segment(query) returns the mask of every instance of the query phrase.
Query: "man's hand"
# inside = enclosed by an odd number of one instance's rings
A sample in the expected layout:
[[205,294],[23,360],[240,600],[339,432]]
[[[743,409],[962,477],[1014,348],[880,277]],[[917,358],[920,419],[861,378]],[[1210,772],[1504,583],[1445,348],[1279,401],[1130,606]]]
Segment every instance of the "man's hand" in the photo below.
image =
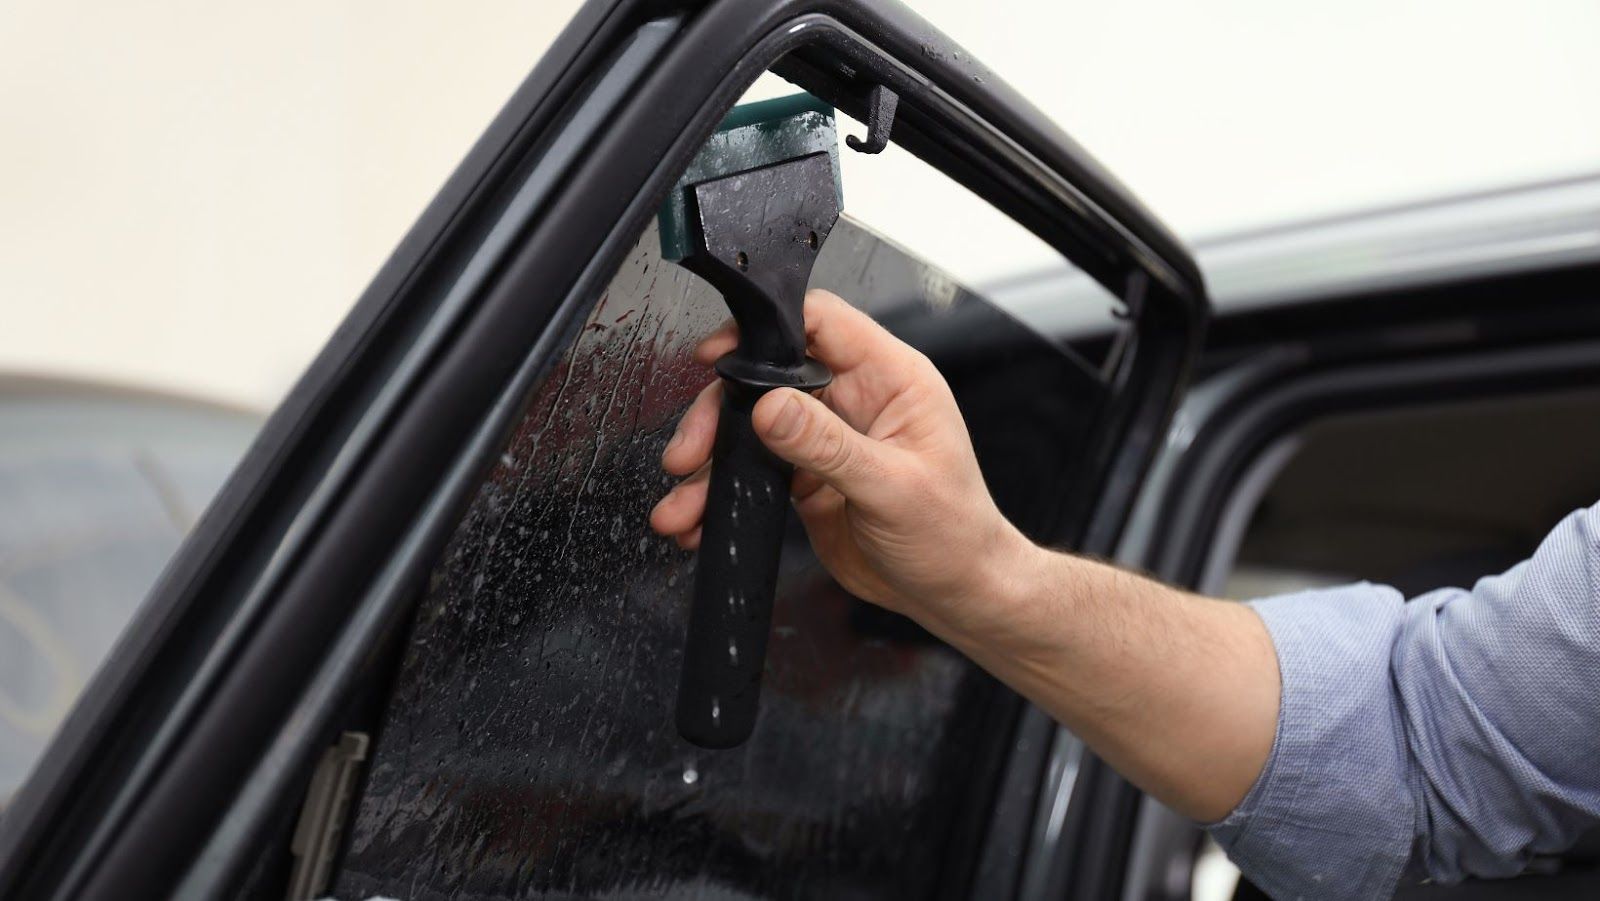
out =
[[[755,407],[751,418],[757,434],[774,453],[796,466],[793,499],[818,557],[848,591],[890,609],[952,627],[983,617],[981,607],[998,599],[997,583],[1015,570],[1022,556],[1038,551],[998,512],[982,479],[963,420],[948,386],[928,358],[890,335],[866,315],[831,293],[811,290],[804,303],[809,353],[829,366],[835,379],[817,398],[789,388],[769,392]],[[651,517],[652,527],[690,549],[698,545],[721,394],[720,383],[713,383],[693,402],[666,448],[662,464],[671,474],[688,477],[658,503]],[[697,347],[696,360],[707,365],[734,347],[738,338],[731,322]]]
[[[1104,564],[1048,551],[1030,542],[998,512],[983,482],[966,429],[950,390],[930,361],[834,295],[813,290],[805,303],[809,351],[832,369],[835,381],[816,398],[787,388],[763,396],[751,414],[756,433],[771,450],[796,466],[793,499],[820,560],[849,592],[915,619],[1061,721],[1139,786],[1197,820],[1219,819],[1243,797],[1268,757],[1277,721],[1279,676],[1275,652],[1261,620],[1245,606],[1198,597]],[[721,389],[713,383],[691,405],[664,453],[663,466],[685,479],[653,509],[651,526],[689,548],[698,547]],[[737,344],[731,323],[698,346],[695,359],[707,366]]]

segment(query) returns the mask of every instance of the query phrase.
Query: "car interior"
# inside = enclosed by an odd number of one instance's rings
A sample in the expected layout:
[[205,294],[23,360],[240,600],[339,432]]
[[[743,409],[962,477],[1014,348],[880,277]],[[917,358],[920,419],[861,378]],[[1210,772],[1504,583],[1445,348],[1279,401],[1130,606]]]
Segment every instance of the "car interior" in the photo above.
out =
[[1283,460],[1254,506],[1221,593],[1243,599],[1360,578],[1392,585],[1409,597],[1443,585],[1469,587],[1480,576],[1496,573],[1525,558],[1560,517],[1600,499],[1600,390],[1579,390],[1549,395],[1468,401],[1439,406],[1352,414],[1320,421],[1286,440],[1287,448],[1270,450],[1260,466]]

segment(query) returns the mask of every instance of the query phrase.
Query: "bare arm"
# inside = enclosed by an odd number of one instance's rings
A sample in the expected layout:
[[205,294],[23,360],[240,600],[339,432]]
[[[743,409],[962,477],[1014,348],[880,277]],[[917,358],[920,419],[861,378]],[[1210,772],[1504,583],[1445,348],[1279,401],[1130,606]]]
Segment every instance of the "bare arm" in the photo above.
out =
[[1196,596],[1102,563],[1037,548],[1019,572],[1024,576],[995,625],[1004,635],[979,629],[947,630],[925,621],[933,631],[1063,723],[1132,782],[1181,813],[1205,823],[1223,818],[1239,803],[1259,775],[1271,751],[1279,703],[1279,671],[1273,645],[1257,614],[1243,605]]
[[[1185,814],[1204,822],[1223,818],[1248,792],[1270,754],[1279,707],[1279,669],[1271,641],[1258,615],[1244,606],[1195,596],[1105,564],[1037,547],[997,511],[981,478],[964,423],[947,385],[929,361],[831,293],[813,291],[805,306],[811,353],[831,366],[836,380],[818,399],[787,389],[771,393],[756,406],[752,421],[766,445],[797,467],[793,498],[818,556],[845,587],[866,600],[910,616],[1064,723],[1138,786]],[[690,548],[697,545],[720,389],[713,383],[686,413],[663,458],[666,469],[685,478],[652,512],[652,526]],[[704,341],[696,356],[707,364],[733,347],[735,334],[726,328]]]

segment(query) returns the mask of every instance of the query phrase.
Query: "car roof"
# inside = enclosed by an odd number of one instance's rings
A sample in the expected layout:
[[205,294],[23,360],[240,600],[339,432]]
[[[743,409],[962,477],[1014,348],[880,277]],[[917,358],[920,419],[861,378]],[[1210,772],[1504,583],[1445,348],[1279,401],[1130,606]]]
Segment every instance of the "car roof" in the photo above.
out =
[[[1342,296],[1600,262],[1600,177],[1599,173],[1340,215],[1196,241],[1193,246],[1218,316]],[[1025,274],[983,285],[980,292],[1036,327],[1058,337],[1089,335],[1106,328],[1105,293],[1080,273],[1065,268]]]

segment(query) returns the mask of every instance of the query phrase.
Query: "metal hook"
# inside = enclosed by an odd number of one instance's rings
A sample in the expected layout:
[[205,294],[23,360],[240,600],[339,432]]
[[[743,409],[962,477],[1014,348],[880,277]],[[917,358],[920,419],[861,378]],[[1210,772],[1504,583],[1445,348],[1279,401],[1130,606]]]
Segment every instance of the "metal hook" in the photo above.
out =
[[871,88],[868,96],[867,135],[865,142],[854,136],[847,136],[846,143],[851,149],[868,154],[878,154],[887,147],[890,133],[898,102],[898,96],[893,91],[878,83]]

